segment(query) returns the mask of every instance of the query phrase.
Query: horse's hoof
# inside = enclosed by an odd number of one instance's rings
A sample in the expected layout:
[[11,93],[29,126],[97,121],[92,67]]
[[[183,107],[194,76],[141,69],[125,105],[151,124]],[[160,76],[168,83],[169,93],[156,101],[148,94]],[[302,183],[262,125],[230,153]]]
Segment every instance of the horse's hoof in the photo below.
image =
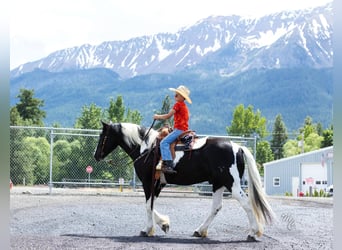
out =
[[162,226],[162,230],[166,233],[168,233],[169,229],[169,225],[167,224],[163,224]]
[[256,238],[254,236],[248,235],[247,238],[247,242],[257,242]]
[[193,233],[193,237],[206,237],[202,235],[198,232],[198,231],[196,231]]
[[148,235],[145,231],[141,231],[140,234],[141,237],[148,237]]

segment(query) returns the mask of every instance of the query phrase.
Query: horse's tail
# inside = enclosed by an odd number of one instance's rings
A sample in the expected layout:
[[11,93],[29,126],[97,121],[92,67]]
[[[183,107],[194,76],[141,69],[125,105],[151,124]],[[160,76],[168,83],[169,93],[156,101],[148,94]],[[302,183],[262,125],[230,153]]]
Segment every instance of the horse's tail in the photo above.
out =
[[242,149],[244,153],[245,158],[247,162],[248,170],[248,194],[250,201],[252,205],[253,212],[256,217],[257,222],[262,225],[266,224],[270,224],[276,218],[267,200],[266,199],[266,195],[263,191],[259,173],[257,169],[256,163],[253,156],[250,151],[246,147],[242,146]]

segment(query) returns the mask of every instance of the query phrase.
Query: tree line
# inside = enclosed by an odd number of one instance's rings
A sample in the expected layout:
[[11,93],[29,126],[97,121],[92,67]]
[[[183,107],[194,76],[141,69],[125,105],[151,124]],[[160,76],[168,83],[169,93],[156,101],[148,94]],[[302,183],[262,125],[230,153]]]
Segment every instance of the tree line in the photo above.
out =
[[[324,129],[320,123],[315,123],[311,117],[306,117],[301,128],[290,133],[295,135],[291,140],[281,114],[276,115],[271,133],[268,132],[266,127],[267,121],[260,110],[255,110],[252,105],[245,106],[241,104],[235,107],[231,124],[226,126],[227,134],[233,136],[257,137],[256,158],[261,174],[263,174],[263,163],[333,145],[333,126]],[[27,182],[32,184],[47,183],[49,179],[48,172],[50,145],[47,134],[42,132],[32,132],[23,131],[21,135],[11,133],[11,147],[15,150],[11,150],[11,177],[14,184],[21,183],[22,177],[26,176]],[[59,180],[64,176],[71,176],[70,170],[76,166],[84,167],[89,161],[98,139],[89,137],[72,139],[59,136],[54,139],[54,166],[57,170],[55,178]],[[74,128],[87,129],[101,129],[101,121],[141,123],[142,117],[139,111],[130,109],[125,107],[123,97],[119,95],[115,98],[111,98],[107,108],[102,108],[93,103],[83,106],[81,111],[74,124]],[[33,89],[21,89],[17,97],[20,101],[10,109],[10,125],[15,126],[33,126],[44,127],[45,110],[43,112],[44,101],[35,97]],[[133,169],[122,151],[118,151],[119,159],[115,161],[123,161],[121,165],[126,166],[116,174],[108,163],[101,163],[95,174],[99,178],[106,179],[131,178]],[[158,113],[167,113],[172,106],[171,98],[167,95],[164,100]],[[156,121],[155,129],[167,124],[173,126],[172,117],[169,121]],[[74,178],[84,178],[84,169],[73,171]],[[53,127],[61,127],[56,122]]]

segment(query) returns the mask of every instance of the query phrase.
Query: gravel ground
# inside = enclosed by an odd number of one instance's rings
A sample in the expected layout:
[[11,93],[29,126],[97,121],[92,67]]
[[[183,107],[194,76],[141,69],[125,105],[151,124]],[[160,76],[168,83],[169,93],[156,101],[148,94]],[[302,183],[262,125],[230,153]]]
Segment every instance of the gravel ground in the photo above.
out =
[[207,238],[196,238],[191,236],[194,230],[201,224],[208,214],[211,207],[211,197],[201,196],[197,194],[181,194],[162,193],[160,198],[156,200],[155,207],[159,213],[170,215],[170,231],[166,235],[158,226],[155,236],[147,238],[138,236],[140,232],[145,226],[146,219],[145,202],[142,192],[120,192],[92,190],[81,194],[75,192],[62,190],[47,194],[47,189],[28,190],[20,188],[12,188],[10,198],[10,207],[11,215],[10,228],[11,238],[10,243],[11,249],[183,249],[320,249],[332,249],[333,241],[333,198],[304,198],[270,197],[269,201],[279,220],[272,225],[266,226],[264,235],[256,242],[246,242],[248,226],[246,214],[236,200],[226,197],[223,201],[223,207],[210,226]]

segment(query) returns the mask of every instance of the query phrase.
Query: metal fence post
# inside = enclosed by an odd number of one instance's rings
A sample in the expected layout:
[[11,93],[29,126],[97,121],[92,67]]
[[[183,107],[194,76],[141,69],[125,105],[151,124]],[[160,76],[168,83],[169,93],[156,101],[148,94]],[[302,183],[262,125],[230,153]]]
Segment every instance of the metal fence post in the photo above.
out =
[[136,190],[136,174],[135,169],[133,164],[133,181],[132,185],[134,193]]
[[53,141],[54,137],[53,130],[52,128],[50,131],[50,162],[49,179],[49,194],[53,193],[52,192],[52,185],[53,187],[52,178],[52,172],[53,156]]

